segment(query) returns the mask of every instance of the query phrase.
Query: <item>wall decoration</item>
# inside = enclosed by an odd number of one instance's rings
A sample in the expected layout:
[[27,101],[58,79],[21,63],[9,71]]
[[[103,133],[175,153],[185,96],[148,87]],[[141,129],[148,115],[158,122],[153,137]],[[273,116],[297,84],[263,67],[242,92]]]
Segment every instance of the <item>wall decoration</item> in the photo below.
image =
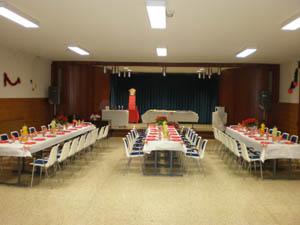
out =
[[30,82],[32,86],[32,91],[35,91],[37,88],[37,84],[33,82],[32,78],[30,81]]
[[298,68],[295,70],[294,79],[291,83],[289,90],[288,88],[288,93],[291,94],[293,93],[293,89],[298,85]]
[[15,82],[12,82],[9,78],[7,74],[7,73],[4,72],[4,81],[3,79],[5,88],[6,87],[8,82],[11,86],[16,86],[17,84],[21,84],[21,81],[19,77],[17,79]]

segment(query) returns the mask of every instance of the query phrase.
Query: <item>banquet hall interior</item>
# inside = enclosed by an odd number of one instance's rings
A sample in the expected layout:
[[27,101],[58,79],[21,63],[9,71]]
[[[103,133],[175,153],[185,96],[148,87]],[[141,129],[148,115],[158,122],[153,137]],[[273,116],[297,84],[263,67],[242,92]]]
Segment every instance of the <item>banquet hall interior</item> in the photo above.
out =
[[5,0],[0,3],[0,224],[73,224],[175,224],[233,224],[300,225],[300,145],[298,140],[300,107],[299,103],[300,33],[300,0],[281,1],[277,0],[252,1],[164,0],[59,1]]

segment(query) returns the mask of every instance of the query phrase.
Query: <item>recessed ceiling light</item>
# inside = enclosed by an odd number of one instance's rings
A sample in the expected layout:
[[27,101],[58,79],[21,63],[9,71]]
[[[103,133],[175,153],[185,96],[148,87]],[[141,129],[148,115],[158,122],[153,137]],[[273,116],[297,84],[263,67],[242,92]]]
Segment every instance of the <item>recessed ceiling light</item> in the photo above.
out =
[[90,55],[90,53],[78,47],[74,46],[68,46],[68,49],[80,55],[87,56],[85,55]]
[[158,47],[160,48],[156,48],[157,56],[163,57],[167,56],[167,48],[163,47],[164,48]]
[[300,28],[300,17],[298,17],[298,18],[292,21],[285,25],[280,29],[284,30],[298,30],[296,29]]
[[0,15],[22,26],[26,28],[38,28],[39,26],[37,21],[36,21],[32,18],[26,15],[14,7],[10,5],[5,2],[0,2]]
[[248,48],[242,51],[235,56],[238,58],[244,58],[254,53],[255,51],[256,53],[256,48]]
[[164,0],[146,0],[146,6],[150,22],[151,28],[154,29],[166,29],[166,1]]

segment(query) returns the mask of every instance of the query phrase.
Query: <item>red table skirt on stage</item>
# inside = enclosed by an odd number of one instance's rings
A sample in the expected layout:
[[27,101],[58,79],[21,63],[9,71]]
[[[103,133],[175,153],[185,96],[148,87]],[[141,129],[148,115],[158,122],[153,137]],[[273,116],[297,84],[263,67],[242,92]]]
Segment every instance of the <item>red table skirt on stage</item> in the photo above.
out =
[[128,110],[129,112],[129,122],[134,123],[138,123],[139,119],[139,111],[136,109],[132,109],[134,110]]

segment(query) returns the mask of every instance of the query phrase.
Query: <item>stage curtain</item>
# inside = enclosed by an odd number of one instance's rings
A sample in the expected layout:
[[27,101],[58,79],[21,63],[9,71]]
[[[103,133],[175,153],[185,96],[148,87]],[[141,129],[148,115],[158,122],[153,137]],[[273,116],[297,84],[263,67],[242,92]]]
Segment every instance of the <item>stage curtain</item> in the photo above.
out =
[[207,124],[211,123],[212,117],[212,113],[218,104],[219,75],[213,75],[211,79],[198,79],[197,74],[167,74],[166,78],[159,74],[142,74],[132,74],[130,78],[118,77],[118,75],[111,75],[111,88],[110,103],[111,107],[118,107],[118,105],[123,105],[125,110],[128,108],[129,90],[131,88],[136,88],[136,101],[137,107],[141,115],[149,109],[184,110],[192,110],[199,114],[199,123],[203,124]]

